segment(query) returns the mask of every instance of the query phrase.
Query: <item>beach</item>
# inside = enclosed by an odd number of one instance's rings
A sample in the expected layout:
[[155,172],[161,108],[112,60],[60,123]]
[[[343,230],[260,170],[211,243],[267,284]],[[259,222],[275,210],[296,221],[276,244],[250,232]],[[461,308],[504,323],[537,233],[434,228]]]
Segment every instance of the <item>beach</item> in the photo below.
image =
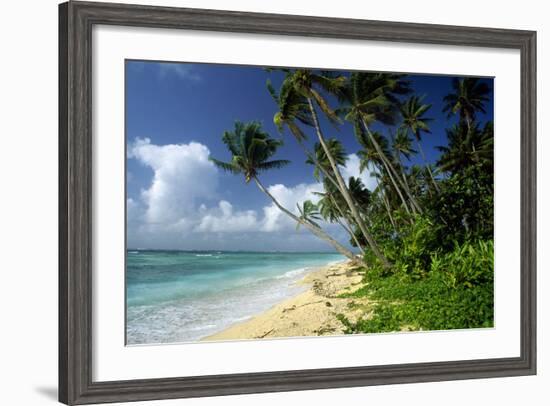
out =
[[345,258],[334,253],[304,252],[272,252],[178,251],[130,250],[127,255],[127,345],[193,342],[212,335],[266,311],[278,304],[308,290],[308,284],[298,283],[307,275],[331,264],[341,263]]
[[341,314],[353,322],[366,313],[368,303],[367,299],[342,298],[338,295],[352,292],[361,286],[362,274],[359,268],[347,261],[322,267],[309,273],[295,284],[308,289],[292,297],[274,305],[270,309],[247,320],[233,325],[220,332],[205,337],[201,341],[252,339],[332,335],[340,335],[344,333],[344,325],[338,320],[337,315]]

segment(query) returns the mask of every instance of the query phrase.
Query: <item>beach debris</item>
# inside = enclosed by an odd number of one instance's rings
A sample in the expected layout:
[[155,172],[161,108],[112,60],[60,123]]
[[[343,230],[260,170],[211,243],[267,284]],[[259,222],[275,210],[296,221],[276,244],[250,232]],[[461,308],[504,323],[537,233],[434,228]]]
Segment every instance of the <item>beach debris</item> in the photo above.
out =
[[268,335],[274,331],[274,329],[272,329],[259,336],[258,336],[254,338],[260,339],[264,338]]
[[313,333],[318,335],[319,336],[330,334],[336,332],[337,329],[331,326],[323,326],[318,329],[319,330],[314,330]]
[[288,308],[285,308],[281,311],[284,313],[288,312],[289,311],[295,310],[296,309],[296,305],[294,305]]

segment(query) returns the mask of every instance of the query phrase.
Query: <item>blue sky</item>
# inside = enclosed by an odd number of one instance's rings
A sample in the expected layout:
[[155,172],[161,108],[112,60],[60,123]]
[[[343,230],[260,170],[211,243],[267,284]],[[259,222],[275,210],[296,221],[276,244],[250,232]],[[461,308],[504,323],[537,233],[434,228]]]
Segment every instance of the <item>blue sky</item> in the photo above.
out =
[[[282,81],[282,73],[269,73],[259,67],[227,65],[126,61],[126,137],[128,153],[127,166],[128,248],[136,248],[220,250],[330,250],[329,246],[304,231],[296,232],[294,225],[270,205],[270,200],[252,184],[246,185],[241,177],[221,172],[208,162],[208,155],[225,160],[230,157],[221,139],[222,132],[232,129],[235,121],[260,121],[265,129],[275,137],[281,137],[286,141],[276,157],[293,161],[285,168],[262,175],[263,183],[292,209],[297,201],[312,197],[312,192],[320,190],[312,176],[312,167],[304,163],[304,154],[287,132],[279,135],[273,123],[276,106],[266,88],[266,81],[269,77],[276,86]],[[429,114],[434,120],[431,124],[432,134],[425,134],[422,145],[429,161],[437,160],[439,152],[433,147],[446,144],[445,128],[453,124],[442,111],[442,98],[451,91],[451,76],[409,75],[416,94],[425,95],[425,102],[433,104]],[[349,125],[344,124],[337,129],[323,120],[322,124],[326,137],[336,137],[342,141],[350,158],[343,175],[359,175],[355,153],[359,148]],[[338,239],[345,241],[346,237],[335,227],[328,228]],[[480,116],[481,120],[492,120],[492,100],[486,115]],[[362,176],[367,186],[373,184],[366,172]],[[311,128],[307,130],[312,144],[315,138]]]

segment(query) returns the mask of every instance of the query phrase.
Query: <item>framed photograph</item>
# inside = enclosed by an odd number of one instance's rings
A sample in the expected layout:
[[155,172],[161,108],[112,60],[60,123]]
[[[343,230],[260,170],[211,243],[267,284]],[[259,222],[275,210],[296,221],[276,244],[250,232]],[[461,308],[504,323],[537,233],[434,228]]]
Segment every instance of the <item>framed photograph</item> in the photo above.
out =
[[59,7],[59,400],[68,405],[525,375],[536,374],[536,185],[536,32],[525,31],[68,1]]

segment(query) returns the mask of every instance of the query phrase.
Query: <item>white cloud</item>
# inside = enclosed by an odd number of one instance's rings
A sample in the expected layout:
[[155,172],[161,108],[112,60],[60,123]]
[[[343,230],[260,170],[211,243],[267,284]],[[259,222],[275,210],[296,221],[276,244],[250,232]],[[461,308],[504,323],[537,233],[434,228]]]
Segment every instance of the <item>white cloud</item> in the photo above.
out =
[[[323,192],[322,184],[317,183],[311,184],[302,184],[292,187],[288,187],[282,184],[273,185],[268,187],[268,190],[281,205],[295,214],[299,214],[296,205],[301,203],[306,200],[310,200],[315,203],[321,198],[313,192]],[[286,228],[295,227],[295,222],[272,203],[272,204],[263,208],[264,215],[261,230],[266,232],[279,231]]]
[[367,169],[361,173],[359,169],[360,167],[360,161],[359,157],[355,154],[350,154],[347,159],[345,167],[340,167],[342,176],[348,181],[351,176],[362,179],[364,185],[371,191],[376,188],[376,179],[370,175],[370,171]]
[[194,72],[191,66],[179,63],[158,63],[160,78],[164,78],[172,74],[182,79],[196,82],[201,80],[200,76]]
[[[296,233],[296,223],[280,210],[265,195],[265,205],[255,210],[237,208],[229,201],[220,199],[219,190],[221,173],[209,159],[210,150],[204,145],[196,142],[184,144],[154,145],[149,138],[137,138],[128,148],[128,157],[135,159],[153,171],[152,182],[142,192],[139,200],[128,198],[127,203],[128,233],[128,243],[130,247],[201,249],[241,249],[245,247],[252,249],[325,249],[327,245],[303,229]],[[287,209],[298,215],[297,205],[306,200],[317,202],[320,197],[314,193],[323,191],[321,183],[303,183],[293,186],[278,184],[266,186],[270,193]],[[358,157],[351,155],[346,168],[342,168],[342,174],[346,179],[350,176],[360,176],[368,182],[371,178],[359,173]],[[345,242],[347,237],[336,226],[328,225],[329,232]],[[253,192],[261,194],[260,189]]]
[[234,212],[232,204],[224,200],[223,200],[218,203],[218,208],[210,211],[208,211],[204,205],[199,210],[203,216],[194,231],[203,232],[235,232],[258,231],[258,223],[257,214],[255,210],[240,211]]
[[135,219],[138,211],[139,207],[138,203],[133,199],[128,197],[126,206],[127,208],[127,216],[130,218]]
[[152,183],[148,189],[142,191],[142,199],[146,207],[144,219],[146,223],[170,225],[179,224],[178,229],[186,224],[181,220],[193,215],[196,211],[197,205],[205,200],[214,199],[218,182],[217,170],[212,162],[208,161],[209,153],[208,148],[200,143],[192,142],[188,144],[172,144],[160,146],[152,144],[149,138],[137,138],[128,151],[128,157],[136,159],[154,171]]
[[[268,191],[278,200],[281,205],[294,213],[298,215],[298,211],[296,205],[310,199],[315,204],[321,197],[314,192],[323,192],[323,186],[319,183],[303,183],[293,187],[289,187],[282,184],[273,185],[268,187]],[[295,222],[273,204],[263,208],[264,215],[261,230],[267,232],[287,230],[296,226]],[[359,157],[355,154],[349,154],[346,162],[346,166],[341,166],[340,169],[342,176],[347,182],[351,176],[360,178],[369,190],[373,190],[376,186],[376,179],[370,175],[369,171],[360,172],[360,162]]]

